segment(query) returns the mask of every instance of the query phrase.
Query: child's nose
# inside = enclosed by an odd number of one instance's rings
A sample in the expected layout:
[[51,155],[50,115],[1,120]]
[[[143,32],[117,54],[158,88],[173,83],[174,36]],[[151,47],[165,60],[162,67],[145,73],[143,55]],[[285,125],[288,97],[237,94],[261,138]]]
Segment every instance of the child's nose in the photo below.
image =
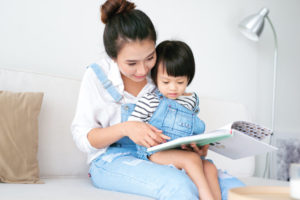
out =
[[170,86],[171,91],[172,90],[176,90],[177,88],[176,84],[171,83]]

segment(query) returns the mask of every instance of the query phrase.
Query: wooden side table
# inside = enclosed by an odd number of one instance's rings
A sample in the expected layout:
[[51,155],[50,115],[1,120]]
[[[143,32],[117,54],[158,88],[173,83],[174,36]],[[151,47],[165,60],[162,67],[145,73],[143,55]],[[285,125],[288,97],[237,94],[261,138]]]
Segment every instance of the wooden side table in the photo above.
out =
[[230,190],[229,191],[228,196],[228,200],[292,200],[292,199],[289,195],[289,187],[287,186],[245,186],[247,187],[234,188]]

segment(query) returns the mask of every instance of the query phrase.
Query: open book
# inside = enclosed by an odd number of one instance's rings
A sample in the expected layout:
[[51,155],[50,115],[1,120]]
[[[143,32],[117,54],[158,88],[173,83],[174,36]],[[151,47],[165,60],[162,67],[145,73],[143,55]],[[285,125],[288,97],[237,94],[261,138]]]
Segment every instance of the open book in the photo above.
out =
[[179,147],[183,144],[188,144],[195,143],[199,146],[210,144],[209,150],[211,150],[224,156],[228,157],[232,159],[238,159],[250,156],[261,154],[272,151],[277,150],[277,148],[266,143],[262,141],[265,137],[272,135],[272,131],[268,129],[253,123],[242,121],[237,121],[228,125],[223,128],[197,135],[183,137],[164,143],[151,147],[147,149],[148,152],[155,151],[159,151]]

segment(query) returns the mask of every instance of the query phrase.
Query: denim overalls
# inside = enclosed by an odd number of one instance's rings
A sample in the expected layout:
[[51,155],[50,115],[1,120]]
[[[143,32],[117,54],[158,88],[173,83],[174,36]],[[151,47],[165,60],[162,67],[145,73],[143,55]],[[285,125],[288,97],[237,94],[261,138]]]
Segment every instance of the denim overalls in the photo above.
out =
[[[120,103],[122,96],[114,87],[111,82],[103,71],[100,66],[96,64],[91,64],[93,65],[88,66],[93,69],[93,70],[104,87],[117,103]],[[133,111],[135,107],[135,104],[129,103],[127,104],[125,104],[121,105],[121,122],[126,122]],[[125,146],[130,148],[136,151],[135,147],[135,143],[127,137],[123,137],[122,139],[111,145],[111,147],[123,147]]]
[[[135,143],[127,137],[124,137],[107,148],[106,152],[102,154],[91,162],[89,172],[91,180],[94,186],[98,188],[115,191],[140,195],[162,200],[199,200],[198,191],[195,185],[184,171],[179,170],[172,166],[161,165],[145,160],[137,158],[137,151]],[[110,80],[108,80],[106,75],[96,63],[88,66],[93,69],[98,78],[105,88],[116,102],[116,103],[120,103],[122,96],[113,86]],[[238,179],[231,176],[223,178],[219,178],[220,185],[222,193],[222,199],[226,200],[228,190],[235,187],[244,186]],[[136,104],[123,104],[121,107],[121,116],[122,122],[127,121]],[[122,198],[122,194],[120,194],[120,199]],[[128,198],[128,196],[124,196],[124,198]]]
[[[148,123],[163,131],[163,133],[171,138],[170,140],[176,139],[180,137],[189,136],[203,133],[205,129],[205,125],[203,121],[198,118],[197,115],[199,111],[199,103],[197,95],[196,97],[197,101],[195,106],[193,110],[191,110],[180,104],[174,100],[169,99],[165,97],[157,90],[156,93],[160,99],[160,103]],[[149,153],[145,150],[148,148],[138,145],[137,146],[137,153],[139,158],[147,160],[149,155],[153,154],[154,152]]]

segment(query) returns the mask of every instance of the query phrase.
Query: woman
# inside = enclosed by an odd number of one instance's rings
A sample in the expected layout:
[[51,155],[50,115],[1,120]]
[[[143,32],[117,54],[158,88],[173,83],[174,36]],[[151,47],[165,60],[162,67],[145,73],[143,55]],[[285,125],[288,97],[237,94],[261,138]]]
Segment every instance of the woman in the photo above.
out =
[[[131,114],[138,99],[145,94],[153,91],[155,87],[148,75],[156,60],[155,46],[156,42],[156,34],[153,24],[147,15],[141,11],[136,9],[134,4],[124,0],[108,0],[101,6],[101,19],[105,26],[103,38],[106,52],[108,57],[95,64],[90,65],[86,71],[82,81],[76,113],[71,128],[74,141],[80,150],[87,153],[90,166],[89,174],[94,185],[99,188],[147,196],[157,199],[190,200],[199,199],[197,189],[186,173],[171,166],[161,165],[138,159],[136,153],[136,144],[148,147],[162,143],[168,138],[161,131],[150,125],[142,122],[127,122],[127,118]],[[207,146],[200,148],[193,146],[193,150],[201,156],[205,156],[207,152]]]

